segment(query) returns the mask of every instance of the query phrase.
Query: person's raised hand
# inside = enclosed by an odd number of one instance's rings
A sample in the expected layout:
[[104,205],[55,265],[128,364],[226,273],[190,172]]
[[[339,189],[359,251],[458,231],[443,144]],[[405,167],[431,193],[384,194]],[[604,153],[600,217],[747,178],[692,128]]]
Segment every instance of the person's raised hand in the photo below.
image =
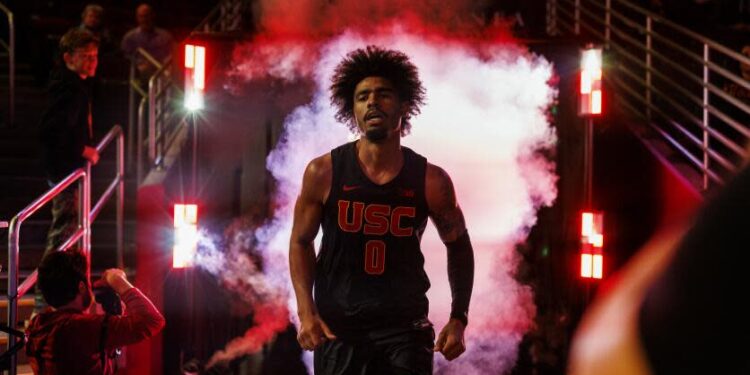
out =
[[127,276],[123,270],[115,268],[111,268],[106,270],[102,275],[102,281],[106,283],[110,287],[119,295],[123,294],[134,286],[127,280]]

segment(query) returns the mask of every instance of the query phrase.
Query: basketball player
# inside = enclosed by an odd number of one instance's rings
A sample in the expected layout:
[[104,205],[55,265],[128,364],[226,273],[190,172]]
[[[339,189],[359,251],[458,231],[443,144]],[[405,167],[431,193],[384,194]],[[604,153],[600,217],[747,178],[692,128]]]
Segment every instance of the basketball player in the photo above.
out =
[[[341,146],[311,161],[304,172],[302,189],[296,203],[290,245],[290,266],[301,325],[297,340],[305,350],[314,350],[315,374],[432,374],[433,351],[441,352],[446,359],[453,360],[465,351],[464,334],[473,284],[474,265],[473,252],[462,212],[457,203],[452,181],[446,172],[410,149],[400,145],[401,137],[409,133],[411,116],[417,114],[425,96],[416,68],[404,53],[371,46],[350,52],[336,68],[331,89],[332,104],[337,108],[337,118],[360,136],[358,140]],[[436,339],[428,318],[428,301],[425,294],[430,285],[425,271],[420,241],[430,216],[447,248],[448,274],[452,295],[450,319]],[[313,242],[321,225],[323,229],[322,247],[316,259]]]

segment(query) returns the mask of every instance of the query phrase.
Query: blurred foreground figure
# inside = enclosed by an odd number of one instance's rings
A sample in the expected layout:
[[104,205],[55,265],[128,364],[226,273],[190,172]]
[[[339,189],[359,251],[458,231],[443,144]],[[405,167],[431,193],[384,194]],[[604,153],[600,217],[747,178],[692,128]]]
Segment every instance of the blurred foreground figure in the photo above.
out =
[[742,299],[746,294],[745,267],[749,260],[748,249],[750,240],[750,168],[744,168],[718,195],[708,200],[694,221],[653,240],[641,250],[595,301],[584,317],[573,342],[569,371],[571,375],[608,374],[750,374],[750,357],[746,355],[747,340],[750,336],[750,310]]

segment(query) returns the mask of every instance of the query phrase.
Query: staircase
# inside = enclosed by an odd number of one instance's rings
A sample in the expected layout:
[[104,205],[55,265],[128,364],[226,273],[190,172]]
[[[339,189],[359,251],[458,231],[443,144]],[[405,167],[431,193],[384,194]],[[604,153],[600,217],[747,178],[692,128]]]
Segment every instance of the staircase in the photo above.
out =
[[[46,88],[35,85],[31,67],[26,64],[16,64],[16,103],[15,120],[12,126],[0,125],[0,221],[8,222],[31,202],[49,189],[42,165],[42,152],[38,139],[38,123],[47,104],[48,97]],[[116,243],[116,204],[113,196],[93,223],[91,233],[92,253],[92,275],[97,276],[106,269],[117,266]],[[36,268],[43,254],[51,216],[51,201],[21,225],[19,264],[20,283]],[[109,80],[101,85],[106,95],[100,95],[96,113],[100,116],[95,118],[96,142],[121,118],[127,118],[127,87],[116,80]],[[127,177],[125,190],[124,263],[126,268],[134,268],[135,259],[133,246],[135,229],[135,179]],[[92,205],[96,203],[115,175],[115,145],[110,145],[103,154],[99,163],[92,167]],[[5,321],[7,316],[7,289],[8,229],[3,227],[0,231],[0,294],[0,321]],[[5,108],[7,101],[7,58],[0,61],[0,100]],[[27,320],[33,308],[33,295],[28,295],[19,302],[19,322]],[[8,337],[0,336],[0,345],[5,345]],[[25,363],[21,355],[19,363]]]
[[746,146],[750,139],[750,104],[743,98],[750,89],[750,81],[741,74],[741,64],[750,64],[750,59],[740,53],[741,45],[735,45],[731,38],[725,36],[715,40],[671,21],[668,14],[662,15],[642,7],[639,2],[628,0],[548,0],[548,34],[572,37],[580,42],[595,43],[602,47],[607,57],[604,80],[611,93],[611,106],[616,106],[632,123],[633,132],[641,138],[649,149],[698,191],[705,194],[721,186],[736,173],[747,156]]

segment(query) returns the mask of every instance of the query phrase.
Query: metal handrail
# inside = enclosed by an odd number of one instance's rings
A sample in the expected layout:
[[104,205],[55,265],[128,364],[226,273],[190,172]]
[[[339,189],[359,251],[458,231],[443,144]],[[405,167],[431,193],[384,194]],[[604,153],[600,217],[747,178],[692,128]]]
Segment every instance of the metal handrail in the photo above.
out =
[[136,50],[137,54],[141,56],[147,60],[151,65],[158,69],[161,69],[166,63],[160,61],[153,56],[144,49],[140,47],[139,46]]
[[8,22],[9,34],[7,42],[0,40],[0,45],[5,48],[8,52],[9,65],[8,66],[8,84],[9,88],[8,107],[8,125],[12,127],[15,117],[15,29],[13,13],[4,5],[0,2],[0,11],[5,14]]
[[7,333],[9,338],[14,336],[20,340],[14,340],[15,342],[8,350],[0,355],[0,363],[3,363],[6,359],[8,359],[12,356],[14,356],[23,348],[27,341],[25,333],[3,324],[0,324],[0,331]]
[[208,14],[191,33],[192,36],[196,33],[216,33],[241,32],[243,18],[243,8],[248,3],[243,0],[223,0],[215,7]]
[[[129,75],[128,124],[128,149],[127,153],[128,161],[128,165],[133,165],[135,160],[139,155],[142,146],[140,143],[142,139],[140,135],[136,136],[136,132],[142,125],[143,118],[140,114],[140,108],[136,109],[136,102],[143,104],[143,100],[148,98],[148,90],[141,87],[139,80],[136,77],[136,57],[131,60]],[[136,48],[136,54],[141,57],[157,70],[161,70],[164,65],[142,48]],[[139,160],[135,167],[141,168]],[[138,182],[140,182],[140,172],[138,175]]]
[[[701,189],[706,190],[714,183],[720,183],[735,172],[747,152],[744,145],[750,138],[750,124],[740,119],[750,117],[750,104],[724,91],[719,83],[750,90],[750,82],[732,71],[718,61],[719,56],[735,65],[750,64],[750,58],[726,46],[668,20],[628,0],[548,0],[548,33],[555,35],[567,34],[582,35],[601,43],[617,58],[621,56],[614,73],[626,74],[629,84],[613,75],[608,80],[617,80],[615,87],[628,94],[622,97],[624,107],[630,112],[642,117],[678,154],[682,154],[702,177]],[[674,54],[678,54],[680,60],[686,60],[690,65],[675,61]],[[670,136],[671,128],[681,133],[679,137]],[[658,52],[653,46],[658,43]],[[686,146],[697,146],[697,150]]]
[[[147,90],[141,87],[135,77],[135,67],[131,62],[131,79],[129,99],[129,116],[130,125],[129,129],[128,160],[136,165],[137,183],[142,182],[144,175],[144,158],[148,163],[148,168],[157,167],[163,158],[164,150],[169,147],[170,140],[175,137],[170,136],[179,129],[180,121],[171,128],[167,128],[169,121],[174,114],[171,103],[174,91],[181,92],[174,85],[172,74],[171,75],[172,61],[171,55],[161,62],[139,47],[138,52],[157,70],[149,77]],[[140,98],[136,109],[136,94]],[[146,125],[147,127],[145,134],[143,130]],[[144,157],[144,148],[147,155]],[[144,124],[147,117],[148,123]]]
[[168,57],[163,67],[158,70],[150,77],[148,85],[149,113],[149,122],[148,133],[149,137],[148,148],[148,153],[150,161],[156,165],[160,164],[160,160],[164,150],[165,135],[170,131],[165,127],[168,125],[166,120],[172,116],[172,107],[170,101],[171,97],[170,95],[173,88],[173,81],[171,75],[171,58]]
[[[116,189],[117,199],[117,248],[118,266],[122,267],[124,211],[124,138],[122,129],[119,125],[115,125],[96,146],[97,152],[102,153],[113,140],[117,138],[116,174],[109,187],[96,203],[95,209],[91,211],[91,162],[86,162],[85,166],[74,171],[15,215],[11,221],[8,236],[8,325],[12,327],[16,324],[18,309],[18,301],[37,281],[37,270],[33,271],[22,284],[18,286],[19,276],[20,230],[24,221],[61,193],[71,185],[77,182],[81,184],[79,190],[79,221],[77,230],[58,247],[56,251],[65,251],[77,241],[81,241],[81,249],[86,256],[89,270],[90,270],[91,225],[105,203],[109,200]],[[14,353],[10,359],[10,375],[15,375],[17,370],[17,358]],[[9,349],[16,343],[16,339],[9,339],[8,345]]]
[[215,22],[216,17],[219,13],[219,7],[217,6],[212,9],[204,18],[192,32],[209,32],[216,29]]
[[[741,134],[750,139],[750,129],[730,117],[722,111],[708,104],[707,108],[710,114],[715,116]],[[663,73],[659,71],[652,71],[652,77],[658,77],[674,91],[682,94],[696,105],[702,107],[704,104],[701,98],[691,97],[689,91],[679,84],[673,81]],[[750,112],[750,105],[744,103],[733,97],[709,82],[706,86],[710,93],[718,96],[732,105],[746,112]],[[690,76],[690,72],[678,64],[673,62],[663,55],[657,52],[651,51],[652,56],[658,57],[660,61],[685,75],[685,77],[694,83],[703,86],[704,82],[700,79]],[[617,52],[620,56],[626,58],[643,69],[648,69],[646,63],[641,61],[634,55],[618,45],[613,45],[612,49]],[[635,77],[634,73],[630,72],[631,77],[645,84],[645,80],[639,77]],[[662,96],[667,101],[673,100],[664,93]],[[739,81],[746,85],[750,91],[750,83],[745,81]],[[725,69],[716,67],[715,71],[722,73]],[[626,67],[620,67],[624,73],[630,70]],[[615,28],[613,28],[613,33],[618,35],[619,31]],[[726,72],[734,77],[741,79],[729,72]],[[732,77],[728,75],[723,75],[731,79]],[[654,93],[659,90],[653,88]],[[708,66],[713,67],[714,63]]]
[[138,106],[137,115],[137,147],[135,152],[136,154],[136,180],[139,184],[143,178],[143,146],[144,142],[147,142],[148,138],[144,138],[144,130],[143,128],[144,124],[145,108],[147,104],[148,100],[148,96],[146,95],[142,97]]
[[[182,90],[174,84],[175,77],[172,71],[173,63],[170,57],[158,66],[155,58],[148,59],[148,52],[140,51],[157,69],[149,78],[148,91],[138,88],[133,79],[131,79],[130,106],[130,118],[129,136],[132,141],[129,145],[128,157],[130,161],[135,160],[138,184],[145,178],[143,168],[161,168],[167,151],[175,141],[183,127],[189,124],[188,118],[190,114],[182,111],[174,106],[174,99],[182,96]],[[243,16],[242,8],[248,4],[242,0],[221,0],[213,10],[191,31],[190,36],[203,33],[225,33],[241,31]],[[144,127],[143,120],[148,113],[148,127],[144,134]],[[137,107],[136,90],[140,94],[141,100]],[[134,69],[131,65],[131,78],[134,75]],[[144,151],[148,155],[144,158]],[[137,122],[137,126],[132,125]],[[136,131],[137,135],[133,136]]]
[[124,268],[124,212],[125,182],[124,178],[125,170],[125,143],[123,130],[120,125],[115,125],[105,136],[96,147],[98,153],[101,154],[114,139],[117,143],[116,148],[116,174],[110,184],[91,210],[90,217],[92,223],[96,218],[105,204],[110,199],[113,194],[117,193],[116,210],[116,259],[118,268]]
[[[21,211],[11,220],[9,233],[8,260],[8,323],[9,327],[15,327],[17,319],[17,299],[23,296],[19,294],[18,282],[19,264],[18,266],[20,227],[24,221],[68,187],[77,181],[81,181],[80,193],[82,197],[79,201],[79,209],[82,214],[79,215],[79,230],[85,233],[86,227],[84,219],[88,217],[85,203],[88,199],[87,195],[90,191],[90,180],[85,168],[79,168],[73,172]],[[17,368],[17,355],[11,355],[9,375],[15,375]],[[8,346],[9,350],[16,343],[16,339],[9,337]],[[86,254],[89,243],[84,239],[81,246]],[[32,275],[35,280],[36,272]]]
[[[728,170],[734,172],[736,168],[725,158],[720,154],[708,148],[706,148],[702,141],[692,134],[682,125],[671,120],[669,116],[663,111],[652,104],[641,102],[641,104],[647,106],[650,110],[659,115],[667,121],[669,125],[675,128],[695,146],[706,152],[711,159],[716,161],[726,168]],[[618,86],[632,95],[637,96],[636,90],[634,90],[621,80],[616,77],[612,81]],[[712,135],[716,136],[714,129],[709,128],[708,130]],[[700,120],[690,117],[689,119],[694,122],[700,123]],[[718,134],[717,139],[721,140],[724,135]],[[732,149],[736,152],[743,152],[743,149]],[[692,155],[684,155],[688,158],[692,158]],[[724,138],[724,142],[730,142],[730,141]],[[637,98],[639,101],[641,98]]]

